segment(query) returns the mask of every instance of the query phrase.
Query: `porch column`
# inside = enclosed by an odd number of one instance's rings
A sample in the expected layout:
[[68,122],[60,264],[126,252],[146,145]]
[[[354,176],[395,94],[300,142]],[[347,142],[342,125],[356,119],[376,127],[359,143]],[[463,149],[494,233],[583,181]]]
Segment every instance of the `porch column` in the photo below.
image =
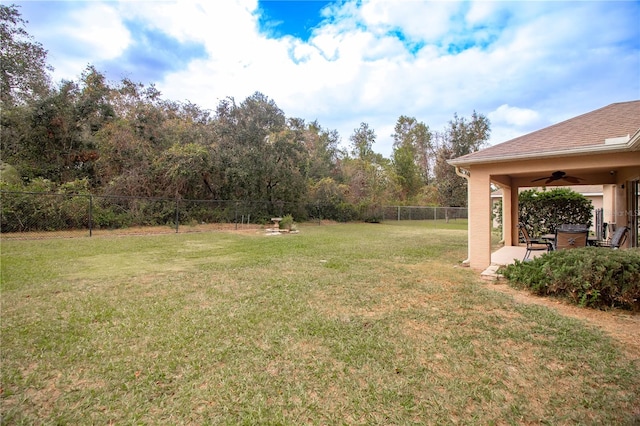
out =
[[512,201],[511,206],[511,210],[509,213],[511,220],[511,230],[512,240],[510,245],[519,246],[519,230],[518,226],[519,220],[519,187],[515,185],[511,187],[511,195]]
[[476,269],[486,269],[491,263],[491,198],[490,175],[487,171],[472,169],[469,181],[469,247],[470,267]]
[[511,246],[513,239],[513,235],[512,207],[513,200],[511,187],[505,186],[501,186],[503,197],[502,220],[503,224],[502,229],[502,234],[505,246]]
[[625,182],[619,185],[616,185],[615,190],[615,205],[613,221],[616,225],[616,227],[621,226],[628,226],[628,220],[626,209],[627,205],[626,200],[626,192],[623,186],[628,185],[628,182]]
[[609,224],[615,223],[615,213],[616,209],[615,204],[615,195],[616,185],[612,185],[603,185],[603,200],[602,204],[603,210],[603,221]]

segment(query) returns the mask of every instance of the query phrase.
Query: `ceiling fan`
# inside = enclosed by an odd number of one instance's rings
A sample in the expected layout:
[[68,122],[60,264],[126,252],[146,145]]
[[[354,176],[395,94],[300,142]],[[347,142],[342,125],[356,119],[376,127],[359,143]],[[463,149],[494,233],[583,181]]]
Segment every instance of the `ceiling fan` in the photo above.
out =
[[562,180],[566,181],[570,183],[578,184],[581,180],[585,180],[584,179],[572,176],[568,176],[564,171],[555,171],[549,176],[536,179],[532,180],[532,182],[535,182],[547,179],[546,180],[545,184],[549,184],[555,181]]

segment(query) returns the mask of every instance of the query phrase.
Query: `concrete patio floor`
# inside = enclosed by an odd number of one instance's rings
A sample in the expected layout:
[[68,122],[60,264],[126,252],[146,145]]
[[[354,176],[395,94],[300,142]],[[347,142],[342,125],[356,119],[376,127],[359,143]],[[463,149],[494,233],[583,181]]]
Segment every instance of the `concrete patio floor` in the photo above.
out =
[[[489,280],[498,280],[500,277],[497,271],[501,266],[505,266],[514,263],[515,260],[523,260],[526,253],[526,246],[504,246],[491,254],[491,265],[486,270],[481,273],[481,278]],[[532,251],[531,258],[540,256],[546,252],[544,251]]]

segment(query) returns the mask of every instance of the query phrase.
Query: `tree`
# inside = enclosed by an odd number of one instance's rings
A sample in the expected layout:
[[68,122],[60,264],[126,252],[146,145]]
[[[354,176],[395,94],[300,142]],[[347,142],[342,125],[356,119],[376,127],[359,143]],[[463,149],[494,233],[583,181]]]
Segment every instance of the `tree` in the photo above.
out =
[[342,154],[339,148],[340,136],[336,130],[324,130],[317,121],[315,121],[305,126],[300,136],[307,152],[308,159],[307,174],[308,178],[315,182],[329,176],[336,179],[338,172],[338,165],[339,159]]
[[428,184],[430,179],[430,168],[432,152],[431,139],[431,134],[428,127],[423,123],[419,123],[414,117],[408,117],[403,115],[398,118],[395,127],[395,131],[392,136],[394,140],[392,159],[394,171],[399,184],[402,189],[402,198],[406,200],[412,198],[420,192],[422,186]]
[[372,147],[375,142],[376,138],[374,130],[369,128],[368,124],[363,121],[358,129],[354,129],[354,133],[350,136],[351,148],[351,154],[357,159],[370,163],[374,154]]
[[374,153],[372,147],[376,137],[374,130],[369,128],[368,123],[362,122],[359,128],[354,129],[354,133],[350,137],[352,158],[347,161],[343,162],[343,169],[350,186],[350,192],[353,202],[364,202],[366,199],[369,203],[377,191],[372,187],[376,182],[376,167],[373,162],[374,158]]
[[427,185],[430,183],[434,153],[432,141],[432,134],[428,126],[421,122],[418,122],[415,118],[402,115],[398,119],[395,126],[393,136],[394,141],[393,148],[396,149],[405,148],[411,151],[413,159],[423,184]]
[[[213,125],[215,139],[213,160],[218,179],[222,182],[221,196],[234,200],[270,200],[278,183],[271,180],[274,174],[274,160],[277,164],[279,157],[283,162],[288,154],[278,153],[277,149],[289,149],[282,142],[281,132],[287,131],[285,115],[271,99],[257,91],[238,106],[233,98],[227,98],[219,103]],[[287,133],[285,139],[289,140],[294,135]]]
[[21,17],[17,5],[6,6],[0,4],[0,145],[3,161],[11,163],[19,175],[23,175],[23,166],[30,170],[32,175],[46,160],[24,153],[23,144],[32,142],[30,132],[32,117],[32,109],[29,105],[47,95],[49,91],[50,81],[47,72],[52,68],[46,65],[46,52],[39,43],[34,42],[24,27],[26,23]]
[[75,99],[78,95],[78,87],[74,82],[64,81],[57,90],[52,91],[50,95],[36,102],[29,108],[28,125],[24,130],[26,132],[19,147],[19,168],[22,174],[28,178],[42,177],[57,183],[73,180],[76,176],[76,171],[73,167],[75,153],[79,143],[80,133],[76,123]]
[[410,199],[419,193],[423,185],[421,181],[418,167],[415,161],[415,150],[413,146],[409,145],[402,145],[394,149],[392,162],[395,175],[402,192],[402,199],[406,200]]
[[362,217],[366,220],[379,220],[378,207],[392,198],[391,194],[396,193],[390,161],[381,155],[374,152],[372,148],[375,138],[375,132],[365,123],[361,123],[360,127],[354,130],[350,138],[351,144],[351,153],[354,157],[347,157],[341,161],[341,169],[345,180],[345,184],[349,185],[349,197],[351,202],[359,205]]
[[162,153],[158,159],[155,167],[159,176],[159,182],[161,187],[165,189],[165,196],[169,196],[190,199],[198,199],[211,198],[211,195],[214,191],[209,182],[204,179],[210,168],[210,151],[201,145],[193,143],[188,143],[182,144],[178,143]]
[[330,177],[326,177],[310,185],[309,192],[309,201],[316,206],[316,214],[321,218],[329,219],[344,222],[355,220],[358,216],[353,204],[348,203],[348,196],[349,189],[347,185],[338,183]]
[[82,74],[80,80],[80,90],[75,105],[78,124],[86,135],[87,140],[93,134],[101,129],[103,125],[111,120],[115,117],[115,111],[111,104],[111,97],[112,89],[106,82],[106,77],[92,66],[88,66]]
[[151,165],[158,154],[154,150],[151,142],[140,137],[137,133],[132,123],[127,120],[119,119],[104,126],[96,135],[96,143],[100,155],[96,163],[97,184],[104,193],[114,195],[141,196],[148,196],[161,195],[157,192],[162,189],[154,180]]
[[456,158],[479,150],[486,142],[490,135],[490,121],[483,115],[473,111],[470,122],[463,117],[461,118],[454,114],[453,120],[449,122],[449,127],[447,130],[447,138],[452,150],[452,155]]
[[467,205],[467,183],[465,179],[457,175],[454,168],[447,163],[447,161],[479,150],[488,140],[490,133],[490,122],[485,116],[474,111],[469,121],[455,114],[448,127],[444,132],[436,135],[439,142],[437,153],[435,168],[436,185],[438,190],[440,205],[449,206],[463,207]]
[[[96,184],[95,163],[99,156],[96,145],[96,134],[101,128],[114,119],[114,112],[110,103],[111,89],[105,82],[105,77],[90,65],[82,75],[79,83],[71,81],[62,81],[58,87],[50,90],[46,96],[36,100],[32,100],[29,106],[14,107],[12,112],[23,111],[23,120],[27,121],[21,126],[12,125],[13,139],[19,141],[9,148],[9,155],[14,158],[23,175],[29,179],[36,177],[43,177],[59,183],[88,178],[94,186]],[[16,134],[17,129],[21,131],[21,135]]]
[[306,195],[306,181],[303,169],[306,162],[306,154],[303,143],[296,140],[294,132],[289,129],[270,134],[264,160],[264,179],[262,183],[266,191],[266,199],[271,202],[281,201],[290,202],[302,200]]
[[233,109],[233,114],[235,117],[236,128],[235,130],[237,141],[246,146],[257,148],[264,144],[265,139],[270,133],[280,131],[284,129],[286,124],[286,118],[283,112],[272,99],[259,92],[255,93],[243,101],[239,107]]
[[53,69],[46,64],[47,52],[40,43],[34,42],[24,27],[27,22],[21,18],[21,15],[15,5],[8,6],[0,5],[0,101],[3,108],[28,101],[46,94],[51,83],[47,72]]

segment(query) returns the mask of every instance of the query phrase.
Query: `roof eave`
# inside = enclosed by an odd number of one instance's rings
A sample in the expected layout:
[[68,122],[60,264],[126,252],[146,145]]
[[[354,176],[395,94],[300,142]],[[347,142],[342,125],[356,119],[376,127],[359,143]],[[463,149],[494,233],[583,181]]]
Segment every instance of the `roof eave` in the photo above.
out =
[[538,153],[512,154],[493,157],[457,161],[458,159],[447,160],[447,163],[456,167],[463,167],[480,164],[494,163],[514,161],[531,159],[552,158],[582,155],[624,152],[640,151],[640,129],[638,129],[630,139],[625,143],[610,145],[595,145],[567,150]]

